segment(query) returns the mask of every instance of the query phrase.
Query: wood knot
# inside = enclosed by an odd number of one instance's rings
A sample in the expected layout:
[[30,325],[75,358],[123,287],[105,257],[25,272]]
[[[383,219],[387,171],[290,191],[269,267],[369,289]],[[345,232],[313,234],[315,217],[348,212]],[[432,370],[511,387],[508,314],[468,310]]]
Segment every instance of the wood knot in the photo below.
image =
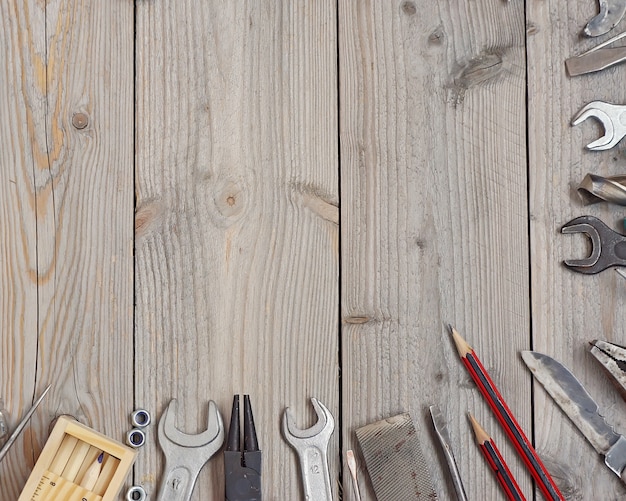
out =
[[240,177],[229,176],[210,180],[213,184],[212,189],[212,199],[213,203],[209,211],[213,220],[217,226],[225,228],[230,226],[241,219],[246,213],[249,206],[249,187],[254,185],[243,175]]
[[530,36],[537,34],[539,30],[538,26],[534,23],[532,22],[528,22],[526,28],[526,33],[529,37]]
[[473,86],[481,84],[498,76],[502,70],[502,56],[498,53],[485,53],[471,60],[464,66],[456,80],[456,84],[463,89],[467,89]]
[[403,12],[407,15],[414,15],[417,13],[417,9],[415,4],[413,2],[409,1],[405,1],[401,4],[401,8]]
[[72,124],[76,129],[81,130],[87,127],[89,122],[89,118],[87,114],[80,112],[79,113],[75,113],[72,117]]
[[160,218],[163,212],[163,206],[161,202],[157,200],[148,200],[140,204],[135,211],[135,233],[137,237],[140,237],[147,233],[148,229],[153,226],[154,222]]
[[431,45],[440,45],[443,43],[444,39],[444,32],[442,27],[441,26],[437,28],[429,35],[428,39],[428,43]]

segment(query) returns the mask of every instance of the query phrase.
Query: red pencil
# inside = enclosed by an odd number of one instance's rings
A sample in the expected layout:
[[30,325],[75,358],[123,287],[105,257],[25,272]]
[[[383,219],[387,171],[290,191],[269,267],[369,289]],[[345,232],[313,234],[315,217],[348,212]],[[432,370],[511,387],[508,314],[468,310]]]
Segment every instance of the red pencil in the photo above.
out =
[[454,328],[450,326],[454,341],[460,356],[464,364],[483,395],[520,456],[546,499],[553,501],[566,501],[561,493],[510,410],[484,367],[472,348],[460,335]]
[[483,429],[472,415],[467,413],[473,428],[477,442],[482,452],[488,463],[496,475],[498,481],[505,492],[509,501],[526,501],[526,499],[495,444],[495,442]]

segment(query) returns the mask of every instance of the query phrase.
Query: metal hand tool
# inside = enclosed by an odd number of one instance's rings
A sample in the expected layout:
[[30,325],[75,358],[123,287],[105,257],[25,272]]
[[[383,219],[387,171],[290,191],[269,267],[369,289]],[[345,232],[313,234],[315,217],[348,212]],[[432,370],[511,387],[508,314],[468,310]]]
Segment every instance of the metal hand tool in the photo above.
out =
[[188,435],[178,430],[175,425],[177,401],[173,398],[161,417],[158,427],[158,440],[166,459],[164,473],[159,492],[158,501],[177,501],[190,500],[199,472],[206,463],[221,447],[224,441],[224,428],[222,418],[214,401],[209,401],[208,407],[207,430],[197,435]]
[[626,438],[616,433],[613,429],[605,420],[597,404],[586,391],[582,385],[570,371],[557,361],[546,355],[530,351],[523,351],[522,358],[535,377],[598,453],[604,456],[605,463],[611,471],[621,478],[626,484]]
[[2,460],[27,424],[29,420],[52,386],[49,384],[22,419],[12,434],[4,445],[0,451],[0,463]]
[[449,468],[458,501],[467,501],[467,497],[457,464],[451,447],[449,434],[447,428],[447,424],[439,410],[436,406],[430,406],[429,409],[437,437],[440,443]]
[[240,437],[239,395],[234,395],[230,427],[228,434],[226,449],[224,453],[225,485],[225,494],[226,501],[261,501],[262,497],[261,484],[261,476],[262,456],[259,448],[249,396],[244,394],[243,452],[241,446]]
[[598,15],[591,19],[585,27],[584,32],[587,36],[594,37],[608,33],[612,29],[618,24],[626,12],[626,0],[599,0],[600,11]]
[[570,58],[565,61],[566,68],[570,76],[576,76],[588,73],[599,71],[620,63],[626,60],[626,47],[606,47],[610,44],[617,41],[626,36],[626,32],[623,32],[582,54]]
[[587,174],[578,187],[578,193],[584,205],[588,205],[598,203],[604,201],[620,205],[626,206],[626,176],[620,176],[604,177],[593,174]]
[[284,412],[282,425],[284,437],[291,447],[295,449],[299,457],[303,481],[304,492],[306,501],[332,501],[332,493],[327,456],[328,445],[334,429],[334,418],[328,409],[314,397],[310,399],[319,419],[316,424],[310,428],[305,430],[297,429],[288,407]]
[[592,347],[590,353],[599,361],[602,366],[608,373],[617,385],[623,397],[626,399],[626,348],[606,341],[594,340],[591,344]]
[[592,216],[582,216],[572,220],[564,225],[560,231],[565,234],[582,233],[587,235],[591,241],[592,247],[591,253],[588,257],[583,259],[565,260],[564,264],[570,269],[577,272],[587,274],[595,274],[612,266],[626,266],[626,236],[612,230],[600,220]]
[[572,124],[574,126],[580,124],[588,118],[592,117],[598,120],[603,126],[605,130],[605,134],[600,138],[588,144],[586,148],[593,151],[600,151],[610,149],[617,145],[622,138],[626,135],[626,106],[622,105],[617,105],[600,101],[593,101],[584,106],[576,115],[573,119]]

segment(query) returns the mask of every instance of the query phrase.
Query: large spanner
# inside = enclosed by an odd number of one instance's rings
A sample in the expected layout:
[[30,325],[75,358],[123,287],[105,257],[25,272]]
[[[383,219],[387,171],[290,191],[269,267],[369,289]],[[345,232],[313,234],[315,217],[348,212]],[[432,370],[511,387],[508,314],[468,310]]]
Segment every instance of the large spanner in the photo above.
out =
[[197,435],[188,435],[178,430],[175,425],[177,404],[177,400],[173,398],[160,419],[158,429],[158,439],[166,460],[164,473],[159,492],[158,501],[190,501],[199,472],[208,461],[221,447],[224,441],[224,428],[222,418],[214,402],[210,401],[208,405],[207,430]]
[[319,420],[312,428],[302,430],[296,427],[292,416],[288,408],[284,411],[283,420],[283,432],[285,440],[295,449],[299,457],[302,475],[304,492],[306,501],[332,501],[332,491],[328,466],[327,453],[329,441],[334,429],[334,419],[329,410],[315,398],[310,398]]

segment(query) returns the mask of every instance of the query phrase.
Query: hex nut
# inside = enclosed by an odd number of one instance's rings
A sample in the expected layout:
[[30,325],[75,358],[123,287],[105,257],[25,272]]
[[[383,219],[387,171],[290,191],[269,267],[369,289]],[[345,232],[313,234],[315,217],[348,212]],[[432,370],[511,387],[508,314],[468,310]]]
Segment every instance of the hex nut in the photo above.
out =
[[146,440],[146,436],[142,429],[134,428],[128,432],[126,438],[126,442],[129,446],[134,448],[138,448],[144,445]]
[[138,409],[133,412],[131,416],[131,421],[132,425],[136,428],[144,428],[148,426],[151,422],[151,416],[149,412],[143,409]]
[[146,491],[140,486],[133,486],[128,489],[126,496],[126,501],[146,501],[147,497]]

